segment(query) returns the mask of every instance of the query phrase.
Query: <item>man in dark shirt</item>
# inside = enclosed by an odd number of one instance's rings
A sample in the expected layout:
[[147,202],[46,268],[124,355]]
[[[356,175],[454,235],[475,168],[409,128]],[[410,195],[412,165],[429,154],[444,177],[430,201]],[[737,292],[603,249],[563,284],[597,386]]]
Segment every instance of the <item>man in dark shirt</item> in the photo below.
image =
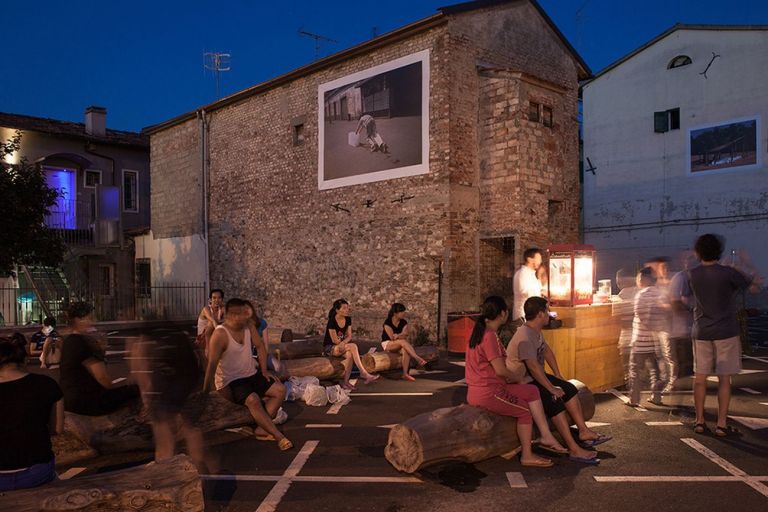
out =
[[89,304],[77,302],[71,305],[68,311],[69,321],[73,332],[64,339],[60,368],[60,382],[64,395],[65,410],[79,414],[94,416],[104,415],[117,409],[139,396],[138,387],[134,385],[114,386],[106,368],[104,351],[96,339],[87,334],[92,325],[92,308]]
[[705,433],[707,429],[705,422],[706,377],[710,375],[718,375],[718,416],[715,434],[721,438],[735,433],[735,429],[726,425],[731,394],[731,376],[739,374],[741,367],[740,325],[737,316],[736,293],[758,284],[754,276],[747,276],[734,268],[718,264],[724,248],[717,235],[705,234],[697,238],[694,249],[702,264],[688,272],[688,280],[683,286],[682,296],[692,296],[694,300],[694,309],[692,333],[694,360],[694,398],[696,417],[694,429],[696,433]]

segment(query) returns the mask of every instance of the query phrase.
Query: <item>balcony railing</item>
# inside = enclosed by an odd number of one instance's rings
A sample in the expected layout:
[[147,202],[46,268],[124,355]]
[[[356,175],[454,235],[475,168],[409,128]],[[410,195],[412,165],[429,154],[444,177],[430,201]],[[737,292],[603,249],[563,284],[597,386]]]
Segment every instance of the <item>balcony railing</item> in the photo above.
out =
[[94,214],[91,201],[67,200],[58,200],[46,218],[46,225],[57,233],[67,245],[81,245],[90,246],[94,245]]

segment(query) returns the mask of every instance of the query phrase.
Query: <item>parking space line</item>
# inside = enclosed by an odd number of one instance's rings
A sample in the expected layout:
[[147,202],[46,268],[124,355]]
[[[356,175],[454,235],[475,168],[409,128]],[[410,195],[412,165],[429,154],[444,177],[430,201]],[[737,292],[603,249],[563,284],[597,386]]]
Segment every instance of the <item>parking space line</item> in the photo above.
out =
[[660,421],[649,421],[644,423],[649,426],[682,426],[683,424],[682,422],[678,421],[666,421],[668,422]]
[[673,482],[737,482],[743,480],[735,476],[672,476],[658,475],[656,476],[596,476],[592,477],[598,482],[605,483],[633,482],[640,483]]
[[[424,481],[416,477],[366,477],[344,476],[297,476],[289,478],[293,482],[305,482],[330,483],[334,482],[353,483],[424,483]],[[252,482],[276,482],[286,477],[279,475],[201,475],[201,480],[229,481]]]
[[751,388],[745,387],[741,387],[743,388],[737,388],[739,389],[746,392],[750,394],[757,395],[762,394],[762,392],[755,390]]
[[753,356],[743,355],[742,358],[746,359],[755,360],[764,363],[768,364],[768,358],[757,357]]
[[763,495],[768,497],[768,486],[752,479],[742,470],[721,457],[711,450],[696,440],[691,438],[683,438],[683,442],[732,475],[738,477],[742,481]]
[[62,473],[58,475],[59,480],[67,480],[77,475],[86,470],[86,467],[73,467]]
[[528,487],[522,474],[518,472],[507,472],[506,474],[509,484],[511,488],[526,488]]
[[377,428],[391,429],[398,424],[388,424],[386,425],[378,425]]
[[588,428],[597,428],[610,425],[610,423],[585,421],[585,423]]
[[293,479],[307,462],[310,456],[314,451],[319,443],[319,441],[311,440],[306,442],[281,477],[273,487],[257,509],[257,512],[274,512],[285,494],[288,490],[291,484]]
[[[341,409],[347,403],[343,402],[339,402],[334,404],[330,407],[326,413],[327,414],[335,415],[338,414]],[[350,382],[353,386],[356,385],[358,379],[354,378],[356,379],[350,379]]]
[[119,383],[128,380],[124,377],[119,377],[112,380],[112,384],[117,384]]
[[[626,396],[614,388],[607,390],[607,391],[623,402],[628,405],[630,403],[630,399]],[[647,412],[648,410],[639,405],[632,408],[636,410],[642,412]]]
[[751,417],[737,416],[729,415],[730,418],[742,424],[753,430],[760,430],[768,428],[768,419],[764,418],[755,417]]
[[305,428],[341,428],[343,424],[307,424],[306,423]]
[[368,396],[431,396],[434,394],[431,392],[383,392],[379,393],[373,392],[368,393],[352,393],[349,397]]

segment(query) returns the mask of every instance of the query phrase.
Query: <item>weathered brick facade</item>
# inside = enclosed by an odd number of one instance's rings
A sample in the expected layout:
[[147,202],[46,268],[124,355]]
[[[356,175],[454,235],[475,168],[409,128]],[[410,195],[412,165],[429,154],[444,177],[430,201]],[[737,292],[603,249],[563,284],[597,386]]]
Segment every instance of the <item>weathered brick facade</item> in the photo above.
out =
[[[333,299],[344,297],[352,302],[356,329],[359,335],[377,336],[390,302],[405,302],[413,318],[435,335],[438,285],[437,262],[444,261],[442,308],[444,323],[446,311],[475,308],[483,295],[498,285],[499,276],[511,278],[512,262],[519,263],[523,249],[532,244],[543,245],[551,241],[577,242],[579,221],[578,141],[576,113],[579,66],[571,52],[536,9],[527,2],[514,2],[445,16],[442,23],[248,97],[210,111],[210,243],[211,285],[224,288],[229,296],[241,295],[263,303],[269,322],[301,331],[322,328]],[[320,191],[317,182],[317,85],[426,49],[430,49],[429,174]],[[199,121],[190,118],[152,134],[153,231],[167,235],[186,234],[199,223],[200,168]],[[553,107],[555,123],[551,128],[527,120],[529,98]],[[291,119],[305,116],[306,143],[293,145]],[[513,240],[508,269],[493,269],[493,258],[508,251]],[[484,252],[486,264],[481,266],[481,238],[507,238]],[[157,205],[179,195],[184,185],[184,204]],[[401,203],[392,201],[403,193],[414,198]],[[339,202],[349,213],[330,207]],[[376,201],[371,209],[363,205],[367,199]]]

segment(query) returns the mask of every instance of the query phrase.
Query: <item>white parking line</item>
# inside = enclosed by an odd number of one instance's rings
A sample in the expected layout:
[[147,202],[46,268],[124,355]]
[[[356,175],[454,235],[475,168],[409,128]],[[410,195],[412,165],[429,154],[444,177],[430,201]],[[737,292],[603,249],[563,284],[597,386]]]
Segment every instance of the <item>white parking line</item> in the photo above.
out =
[[526,488],[528,487],[522,474],[518,472],[507,472],[506,474],[509,484],[511,488]]
[[682,426],[683,424],[682,422],[678,421],[666,421],[668,422],[660,421],[648,421],[650,422],[645,422],[646,425],[651,426]]
[[753,356],[743,355],[742,358],[746,359],[755,360],[764,363],[768,364],[768,358],[755,357]]
[[377,428],[391,429],[398,424],[388,424],[386,425],[378,425]]
[[117,384],[119,383],[128,380],[124,377],[120,377],[118,378],[114,378],[116,379],[112,380],[112,384]]
[[[620,392],[614,388],[612,388],[606,391],[612,394],[626,404],[630,404],[630,399]],[[632,407],[636,410],[642,412],[648,412],[648,410],[639,405]]]
[[61,480],[67,480],[77,475],[86,470],[86,468],[82,467],[74,467],[69,469],[63,473],[59,474],[58,477]]
[[[417,477],[366,477],[344,476],[294,476],[289,479],[294,482],[323,482],[368,483],[425,483]],[[279,475],[201,475],[200,478],[204,480],[219,481],[265,482],[276,482],[286,477]]]
[[465,367],[466,365],[467,364],[463,361],[458,361],[460,362],[454,361],[450,361],[450,365],[451,364],[458,366]]
[[740,388],[737,388],[745,392],[756,395],[762,394],[762,392],[753,389],[751,388],[744,387]]
[[368,393],[352,393],[349,397],[370,396],[431,396],[434,394],[431,392],[383,392],[379,393],[373,392]]
[[306,463],[309,457],[317,447],[320,441],[312,440],[306,442],[281,477],[265,498],[257,509],[257,512],[274,512],[292,483],[292,478],[295,477]]
[[588,428],[597,428],[610,425],[610,423],[585,421],[585,423]]
[[307,424],[306,423],[305,428],[316,428],[320,429],[325,428],[341,428],[343,424]]
[[[338,414],[341,409],[347,403],[341,402],[337,402],[339,403],[334,404],[330,407],[326,413],[327,414],[335,415]],[[350,379],[350,382],[353,386],[356,385],[358,379]]]
[[759,430],[768,428],[768,419],[764,418],[754,417],[732,416],[728,416],[738,422],[748,427],[753,430]]
[[768,497],[768,486],[754,480],[742,470],[732,464],[718,455],[717,454],[694,439],[690,438],[685,438],[681,440],[727,472],[743,481],[746,484],[765,496]]

